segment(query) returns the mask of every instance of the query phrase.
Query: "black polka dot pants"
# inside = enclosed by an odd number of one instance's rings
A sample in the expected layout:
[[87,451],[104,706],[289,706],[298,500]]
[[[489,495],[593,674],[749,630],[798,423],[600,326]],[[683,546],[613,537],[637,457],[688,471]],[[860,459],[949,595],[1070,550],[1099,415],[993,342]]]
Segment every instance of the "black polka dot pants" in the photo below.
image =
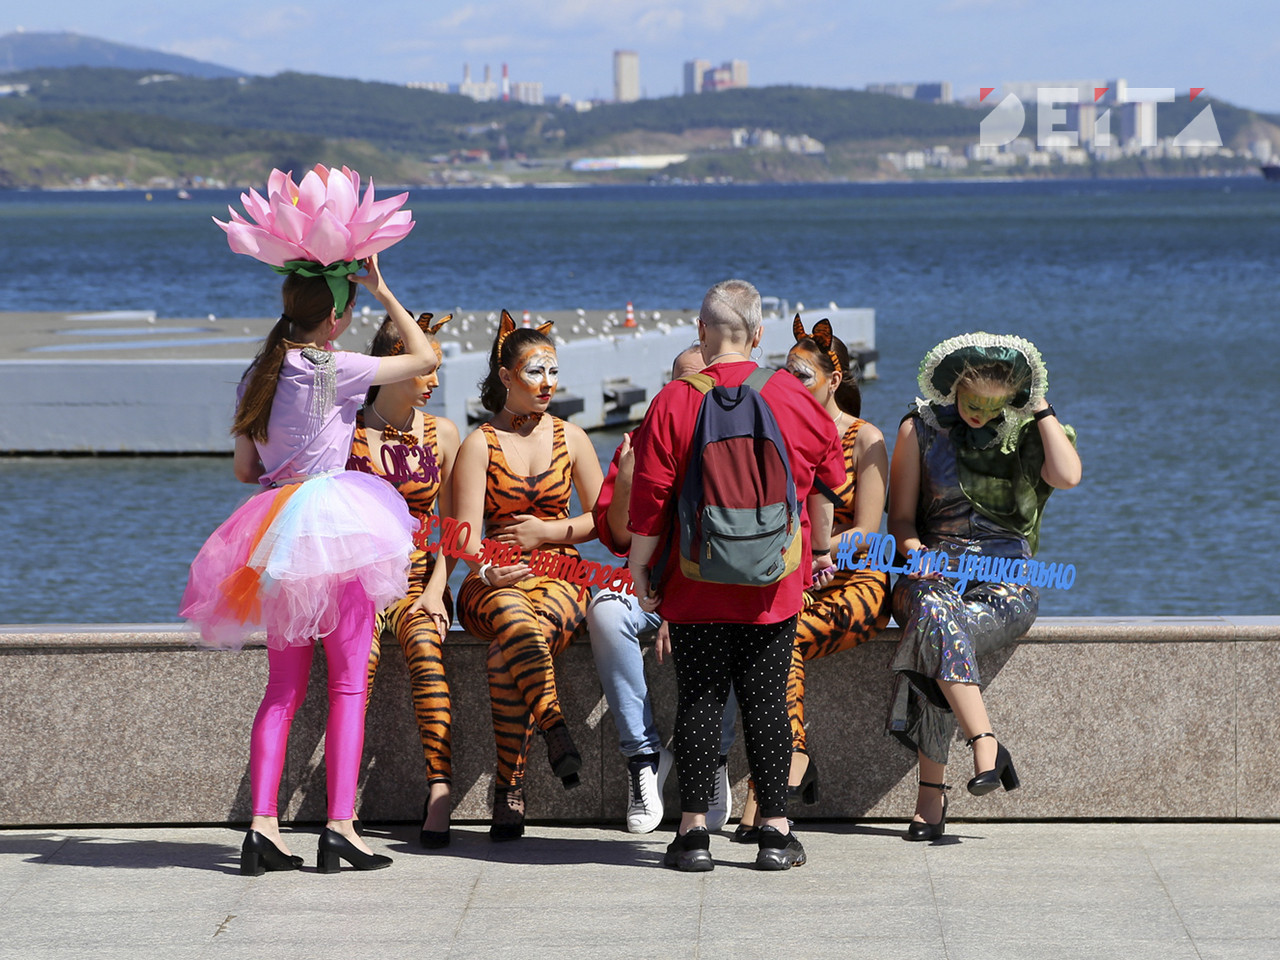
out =
[[742,714],[745,747],[762,817],[786,816],[786,787],[790,768],[791,738],[786,702],[786,689],[796,625],[796,616],[778,624],[716,623],[670,624],[671,646],[677,681],[677,709],[674,740],[682,812],[706,813],[712,795],[720,751],[721,720],[731,683],[736,693]]

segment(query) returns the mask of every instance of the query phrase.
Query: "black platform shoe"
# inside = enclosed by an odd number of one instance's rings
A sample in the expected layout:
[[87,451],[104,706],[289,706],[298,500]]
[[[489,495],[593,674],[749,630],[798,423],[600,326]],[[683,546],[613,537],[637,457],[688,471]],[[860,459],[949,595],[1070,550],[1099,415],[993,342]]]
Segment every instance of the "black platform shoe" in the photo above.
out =
[[709,850],[709,831],[704,827],[695,827],[688,830],[683,836],[678,833],[668,846],[664,856],[664,865],[685,872],[705,872],[714,869],[714,862]]
[[321,832],[317,853],[317,871],[323,874],[339,873],[341,860],[345,860],[354,870],[365,871],[387,868],[393,863],[392,859],[383,855],[366,853],[341,834],[327,827]]
[[555,775],[560,778],[566,790],[580,785],[578,773],[582,765],[582,759],[565,723],[561,721],[542,733],[547,745],[548,761]]
[[948,802],[945,792],[951,788],[945,784],[919,781],[920,786],[933,788],[942,792],[942,812],[940,820],[933,824],[922,821],[912,821],[903,836],[903,840],[914,841],[932,841],[941,838],[945,832],[946,819]]
[[[1016,789],[1020,786],[1020,781],[1015,770],[1009,753],[1003,744],[998,743],[994,769],[979,774],[968,781],[967,788],[970,793],[977,796],[983,796],[993,791],[999,786],[1003,786],[1006,792]],[[965,741],[971,749],[976,741],[985,737],[994,737],[994,733],[986,732]]]
[[301,857],[283,853],[269,838],[255,830],[250,830],[246,835],[242,844],[240,864],[240,874],[248,876],[259,876],[268,871],[288,871],[300,869],[304,861]]
[[774,827],[766,825],[760,828],[758,843],[759,847],[755,865],[756,869],[771,871],[787,870],[794,866],[803,866],[807,860],[803,846],[794,832],[783,834]]
[[[425,849],[439,849],[449,846],[451,839],[450,827],[446,827],[445,831],[435,831],[424,828],[420,830],[419,845]],[[430,796],[424,802],[422,818],[425,823],[429,810]]]

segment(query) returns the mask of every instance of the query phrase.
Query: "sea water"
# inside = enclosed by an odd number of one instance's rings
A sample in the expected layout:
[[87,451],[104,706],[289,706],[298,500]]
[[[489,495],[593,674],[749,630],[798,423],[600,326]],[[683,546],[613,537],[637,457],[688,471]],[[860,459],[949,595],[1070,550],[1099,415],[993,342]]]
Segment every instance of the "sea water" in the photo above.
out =
[[[1279,465],[1272,423],[1280,392],[1272,369],[1280,347],[1280,189],[1255,179],[1016,183],[412,191],[415,232],[382,258],[391,285],[410,310],[604,308],[696,307],[707,285],[742,275],[769,294],[804,303],[806,324],[820,319],[827,302],[877,309],[878,380],[864,384],[864,413],[892,442],[925,350],[943,338],[973,329],[1017,333],[1037,343],[1050,367],[1050,398],[1062,419],[1077,427],[1085,477],[1077,489],[1055,493],[1046,508],[1039,560],[1075,564],[1072,589],[1045,589],[1040,610],[1046,615],[1259,615],[1280,613],[1280,584],[1273,572],[1280,500],[1271,480]],[[0,622],[172,622],[190,559],[208,532],[251,491],[232,479],[229,458],[0,458]],[[278,277],[267,268],[231,253],[211,219],[239,200],[233,191],[178,201],[170,194],[0,194],[0,310],[155,309],[160,317],[271,315],[278,307]],[[598,454],[606,462],[619,436],[593,434]]]

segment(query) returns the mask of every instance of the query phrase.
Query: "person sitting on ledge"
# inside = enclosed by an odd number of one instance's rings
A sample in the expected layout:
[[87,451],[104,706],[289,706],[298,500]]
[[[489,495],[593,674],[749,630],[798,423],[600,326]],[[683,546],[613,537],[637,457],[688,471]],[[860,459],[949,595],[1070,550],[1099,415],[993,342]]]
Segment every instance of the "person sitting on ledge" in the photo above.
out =
[[[832,538],[878,531],[884,509],[889,460],[881,431],[861,417],[861,394],[845,343],[834,335],[830,322],[822,319],[807,333],[797,315],[792,328],[796,343],[788,354],[785,369],[796,377],[822,405],[841,433],[846,479],[835,491],[840,501],[834,512]],[[792,735],[792,756],[788,783],[789,801],[817,802],[819,786],[816,763],[810,758],[805,727],[805,662],[847,650],[872,638],[884,628],[889,618],[889,575],[881,571],[840,568],[828,583],[807,591],[797,625],[787,690],[787,703]],[[758,830],[754,792],[750,790],[740,823],[732,838],[736,842],[757,842]]]
[[[368,686],[371,694],[379,662],[384,631],[393,637],[403,649],[426,769],[427,795],[424,802],[419,844],[428,849],[445,847],[450,841],[451,788],[452,772],[451,699],[443,662],[443,643],[454,615],[447,580],[455,561],[427,548],[429,543],[419,541],[412,553],[409,594],[382,612],[375,627],[368,663]],[[438,369],[398,384],[371,387],[357,421],[348,467],[378,474],[392,483],[404,498],[412,515],[420,522],[419,540],[432,528],[438,508],[439,516],[452,516],[452,472],[460,441],[457,428],[450,420],[419,411],[439,384]],[[390,318],[386,318],[375,335],[369,353],[376,357],[401,355],[406,347]],[[435,335],[445,321],[431,325],[432,314],[424,313],[418,320],[440,364],[444,354]]]
[[[1021,337],[977,332],[948,339],[926,353],[917,379],[926,399],[917,399],[899,428],[891,466],[888,529],[901,555],[929,549],[957,561],[973,555],[1002,558],[1031,558],[1037,549],[1043,507],[1053,490],[1074,487],[1082,477],[1074,430],[1060,423],[1047,399],[1048,373],[1037,348]],[[932,571],[900,576],[892,593],[893,614],[903,633],[890,666],[897,675],[887,730],[919,756],[919,786],[915,815],[903,839],[928,842],[944,835],[947,809],[945,767],[957,720],[973,752],[975,776],[968,782],[969,793],[982,796],[1002,786],[1011,791],[1020,785],[1007,745],[996,741],[980,689],[978,658],[1007,646],[1027,631],[1038,613],[1039,591],[1026,583],[973,582],[961,593],[954,582]]]
[[[577,785],[582,760],[561,710],[552,657],[565,650],[584,619],[586,605],[578,585],[532,571],[530,551],[578,557],[575,545],[595,537],[591,513],[603,479],[594,448],[582,429],[547,413],[558,384],[559,365],[549,323],[539,328],[518,328],[505,310],[490,354],[488,374],[480,385],[482,405],[494,415],[464,440],[458,454],[454,485],[458,527],[471,533],[465,551],[475,556],[483,549],[480,532],[483,523],[485,539],[517,553],[515,562],[468,562],[472,569],[458,592],[460,622],[475,636],[490,643],[487,662],[497,759],[491,840],[513,840],[523,835],[525,814],[524,763],[534,729],[545,737],[550,767],[567,789]],[[569,516],[570,496],[575,489],[586,513]]]

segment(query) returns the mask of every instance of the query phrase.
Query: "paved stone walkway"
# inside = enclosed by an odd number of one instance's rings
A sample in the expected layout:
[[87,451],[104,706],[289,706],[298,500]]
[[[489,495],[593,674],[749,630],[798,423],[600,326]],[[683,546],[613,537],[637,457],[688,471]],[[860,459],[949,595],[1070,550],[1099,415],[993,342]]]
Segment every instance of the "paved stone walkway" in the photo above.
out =
[[642,838],[598,827],[533,826],[520,842],[495,846],[481,825],[455,826],[453,846],[442,852],[419,851],[410,826],[366,829],[371,846],[396,858],[390,870],[323,876],[313,870],[316,829],[291,833],[294,850],[309,860],[304,872],[243,878],[237,874],[240,832],[222,828],[0,830],[0,958],[166,958],[306,958],[647,958],[873,958],[877,960],[1073,960],[1080,957],[1137,960],[1263,960],[1280,956],[1280,824],[952,823],[943,843],[904,844],[895,824],[803,824],[798,828],[811,862],[784,874],[760,873],[748,868],[755,850],[713,837],[714,872],[684,875],[661,867],[670,825]]

